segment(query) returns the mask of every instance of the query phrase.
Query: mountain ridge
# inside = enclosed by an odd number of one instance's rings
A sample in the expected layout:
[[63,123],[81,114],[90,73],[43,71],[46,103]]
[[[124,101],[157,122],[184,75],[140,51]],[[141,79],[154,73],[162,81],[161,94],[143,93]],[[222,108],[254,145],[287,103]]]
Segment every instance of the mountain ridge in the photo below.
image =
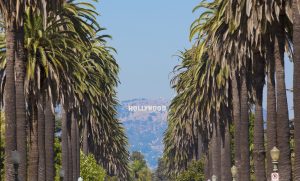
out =
[[[129,140],[129,151],[140,151],[144,155],[149,167],[152,169],[156,169],[158,158],[162,157],[163,149],[163,135],[167,127],[167,108],[170,101],[162,98],[156,99],[136,98],[136,99],[121,101],[117,109],[118,113],[118,118],[124,126]],[[148,107],[150,109],[134,109],[138,106]]]

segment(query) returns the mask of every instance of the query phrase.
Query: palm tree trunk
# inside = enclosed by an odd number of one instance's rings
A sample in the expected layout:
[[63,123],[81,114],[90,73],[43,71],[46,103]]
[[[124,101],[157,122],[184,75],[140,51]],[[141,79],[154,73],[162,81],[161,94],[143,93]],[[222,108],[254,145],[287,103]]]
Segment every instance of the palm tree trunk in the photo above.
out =
[[294,0],[293,3],[293,9],[294,15],[293,20],[294,18],[293,25],[293,34],[294,54],[294,105],[294,132],[295,148],[294,153],[295,151],[294,175],[294,180],[300,180],[300,14],[297,7],[298,7],[297,2],[298,1]]
[[197,160],[200,160],[202,157],[204,150],[203,141],[202,136],[200,132],[198,132],[197,137]]
[[241,77],[242,81],[241,92],[241,114],[240,133],[240,147],[241,159],[240,176],[240,180],[243,181],[250,181],[250,161],[249,142],[249,114],[248,99],[248,95],[246,81],[246,72],[245,68],[246,67],[242,68],[242,73]]
[[233,114],[234,132],[234,153],[235,166],[236,166],[238,170],[237,179],[240,180],[240,171],[241,167],[240,158],[241,160],[240,153],[240,133],[241,115],[240,110],[241,106],[240,102],[239,85],[239,81],[235,71],[234,69],[231,73],[232,81],[232,100]]
[[[3,140],[2,135],[2,121],[3,123],[2,115],[2,111],[3,109],[1,105],[0,116],[0,144],[2,144],[2,138]],[[3,155],[3,151],[1,146],[0,149],[0,160],[1,158],[0,165],[0,173],[2,173],[2,169],[4,168],[3,159],[2,161]],[[2,181],[2,174],[0,174],[0,180]]]
[[88,143],[88,127],[87,123],[88,125],[87,121],[86,123],[84,123],[83,138],[83,152],[86,156],[87,155],[89,154],[89,150],[88,146],[89,148]]
[[272,59],[268,59],[268,69],[267,90],[267,131],[266,129],[267,135],[267,149],[266,153],[267,161],[267,180],[270,181],[271,179],[271,175],[273,168],[272,160],[270,154],[269,154],[273,147],[277,145],[277,124],[276,113],[277,115],[276,106],[275,83],[275,77],[274,70],[275,72],[274,60],[275,59],[271,58],[274,51],[273,50],[273,45],[269,45],[268,48],[267,53],[268,51],[268,56],[266,56]]
[[75,117],[75,114],[73,113],[71,125],[71,129],[72,151],[72,158],[73,176],[73,180],[77,180],[79,176],[78,159],[78,152],[79,154],[78,145],[79,144],[78,139],[77,133],[78,127],[78,123]]
[[205,161],[204,170],[205,180],[211,179],[210,178],[210,152],[209,149],[205,156]]
[[[257,101],[255,105],[255,113],[254,132],[254,163],[255,173],[255,177],[257,181],[264,181],[266,180],[265,163],[265,156],[264,137],[264,125],[263,116],[262,101],[258,100]],[[262,91],[258,93],[262,95]]]
[[29,132],[28,130],[29,136],[29,140],[28,159],[28,180],[37,181],[38,181],[38,170],[39,160],[38,141],[38,122],[37,107],[35,102],[30,97],[29,112],[30,110],[29,123]]
[[28,161],[28,180],[33,181],[38,181],[38,167],[39,161],[38,163],[39,158],[38,145],[38,114],[37,116],[38,111],[37,109],[36,102],[31,100],[33,99],[31,97],[29,108],[30,112],[29,135],[29,142]]
[[70,154],[69,141],[69,126],[70,118],[71,120],[70,114],[67,108],[64,108],[62,112],[62,150],[62,168],[64,172],[64,180],[66,181],[70,181],[72,180],[71,173],[72,175],[71,170],[69,165],[70,161],[69,161],[71,153]]
[[212,143],[212,175],[216,175],[219,180],[221,177],[221,138],[219,126],[218,120],[217,122],[214,126],[215,129],[213,130]]
[[[2,125],[4,122],[4,120],[2,116],[3,114],[2,100],[1,99],[1,103],[0,118],[0,144],[3,144],[2,143],[3,138],[2,136],[3,132],[2,134]],[[2,173],[2,169],[4,168],[4,160],[2,160],[3,156],[3,149],[2,145],[1,145],[0,150],[0,160],[1,158],[0,165],[0,173]],[[1,181],[3,180],[2,178],[2,174],[0,174],[0,179]],[[0,94],[1,96],[2,94],[2,93]]]
[[264,60],[258,55],[256,55],[255,58],[254,72],[255,74],[255,94],[256,98],[255,105],[255,111],[254,132],[254,141],[253,139],[254,147],[254,161],[255,177],[257,181],[265,181],[266,179],[265,164],[265,156],[264,135],[264,129],[263,110],[262,106],[263,96],[263,89],[265,76],[264,75],[264,66],[265,66],[263,62]]
[[44,105],[44,101],[42,96],[41,99],[43,99],[39,101],[38,106],[38,147],[39,153],[38,176],[38,180],[41,181],[45,181],[46,177],[46,167],[45,158],[45,122]]
[[77,150],[77,160],[76,158],[77,162],[76,161],[77,168],[77,179],[80,175],[80,139],[79,126],[77,121],[76,132],[76,136],[77,144],[76,142]]
[[5,72],[6,70],[6,81],[4,89],[4,94],[5,94],[4,98],[5,120],[5,157],[5,180],[9,181],[14,180],[14,170],[12,161],[11,156],[11,152],[17,149],[16,138],[16,108],[15,85],[15,74],[14,70],[15,56],[15,49],[16,51],[15,43],[16,39],[15,34],[15,27],[14,23],[7,22],[6,35],[6,58],[7,62]]
[[24,36],[25,36],[23,27],[19,27],[17,31],[16,39],[16,43],[17,51],[15,63],[15,75],[16,81],[15,79],[16,97],[16,122],[17,128],[16,132],[17,136],[17,149],[20,155],[20,162],[18,170],[18,175],[20,179],[23,178],[27,178],[27,142],[26,127],[27,123],[26,116],[25,94],[24,87],[25,70],[25,66],[24,43]]
[[70,119],[69,119],[67,124],[68,128],[67,127],[68,131],[67,129],[68,133],[68,154],[69,152],[68,157],[69,157],[68,160],[69,176],[68,175],[69,181],[72,181],[74,176],[73,167],[73,163],[72,150],[73,146],[72,145],[71,130],[72,117],[72,113],[70,113]]
[[209,144],[208,155],[208,178],[206,179],[211,179],[211,178],[213,174],[213,158],[212,160],[213,154],[213,150],[212,145],[213,139],[211,139]]
[[275,57],[275,68],[276,72],[277,94],[277,133],[278,131],[277,138],[278,148],[281,152],[279,162],[279,173],[281,181],[291,181],[291,169],[290,146],[290,133],[289,122],[288,109],[286,91],[285,79],[284,64],[285,39],[284,34],[284,30],[280,24],[274,28],[277,30],[275,41],[274,53]]
[[222,141],[221,146],[221,179],[219,180],[226,181],[230,181],[232,177],[231,176],[231,155],[230,140],[231,138],[229,130],[229,122],[225,123],[224,128],[222,129],[224,132]]
[[45,152],[46,172],[46,180],[49,181],[53,181],[55,176],[54,163],[54,144],[55,124],[55,117],[54,113],[52,109],[51,100],[48,98],[47,102],[46,100],[45,115]]

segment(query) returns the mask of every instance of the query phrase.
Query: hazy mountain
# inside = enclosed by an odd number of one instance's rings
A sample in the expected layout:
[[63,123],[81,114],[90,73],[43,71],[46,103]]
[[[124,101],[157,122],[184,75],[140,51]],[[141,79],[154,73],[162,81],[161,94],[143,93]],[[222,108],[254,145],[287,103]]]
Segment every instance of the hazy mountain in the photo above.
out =
[[167,127],[167,107],[169,104],[169,100],[159,99],[154,100],[144,99],[134,99],[132,100],[122,101],[118,109],[118,116],[124,126],[126,130],[127,135],[129,139],[130,151],[140,151],[144,155],[146,160],[148,163],[150,168],[155,168],[157,165],[158,158],[162,156],[163,149],[163,145],[162,141],[163,137],[163,134]]

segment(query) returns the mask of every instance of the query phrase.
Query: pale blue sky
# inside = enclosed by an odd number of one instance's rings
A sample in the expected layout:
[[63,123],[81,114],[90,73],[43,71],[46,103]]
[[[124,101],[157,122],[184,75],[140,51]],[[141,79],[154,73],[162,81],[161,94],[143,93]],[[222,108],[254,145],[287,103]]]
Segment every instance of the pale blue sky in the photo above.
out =
[[[99,20],[100,24],[107,28],[107,33],[113,36],[113,40],[109,42],[118,52],[116,58],[120,66],[120,76],[121,84],[118,88],[118,96],[120,100],[126,100],[134,98],[150,98],[155,99],[160,97],[170,99],[174,96],[174,92],[170,89],[170,80],[173,67],[178,64],[178,60],[176,56],[179,50],[190,47],[190,43],[188,38],[190,25],[199,12],[193,14],[192,9],[201,1],[197,0],[105,0],[101,0],[97,5],[97,11],[101,13]],[[286,64],[286,80],[287,88],[292,88],[292,75],[293,69],[292,64],[287,59]],[[290,117],[293,117],[292,104],[292,94],[288,92],[288,100],[290,112]],[[266,98],[263,105],[266,109]]]
[[189,38],[189,28],[196,15],[192,13],[192,8],[198,4],[200,0],[108,0],[100,0],[96,8],[101,14],[99,21],[103,26],[107,28],[107,33],[113,36],[113,40],[109,43],[118,50],[116,57],[121,69],[120,74],[121,85],[118,88],[118,95],[120,100],[125,100],[135,98],[164,98],[169,99],[173,97],[173,92],[170,87],[171,72],[173,68],[178,62],[178,58],[174,56],[181,50],[190,47]]

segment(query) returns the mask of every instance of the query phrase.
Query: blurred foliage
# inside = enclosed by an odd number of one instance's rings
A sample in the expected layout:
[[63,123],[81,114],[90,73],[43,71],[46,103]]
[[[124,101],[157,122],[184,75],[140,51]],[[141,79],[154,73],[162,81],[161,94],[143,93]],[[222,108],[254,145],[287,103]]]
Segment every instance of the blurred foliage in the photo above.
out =
[[[106,176],[106,171],[99,165],[97,163],[93,155],[89,155],[87,156],[82,153],[80,155],[80,175],[83,179],[85,181],[104,181]],[[62,162],[61,143],[60,139],[59,138],[55,138],[54,150],[55,152],[55,168],[56,172],[55,181],[60,181],[60,173]],[[109,178],[109,181],[113,181],[115,180],[110,180]]]
[[204,161],[202,160],[198,160],[200,161],[193,161],[189,163],[187,170],[183,171],[177,178],[176,181],[203,181],[205,180],[204,169]]
[[85,156],[81,151],[80,158],[80,175],[83,179],[85,181],[104,181],[106,176],[106,172],[97,162],[92,154]]
[[54,159],[55,165],[55,173],[56,171],[55,181],[59,181],[60,179],[60,173],[62,162],[62,155],[61,144],[60,139],[56,137],[55,140],[54,146],[54,150],[55,158],[54,156],[55,161]]
[[61,126],[62,124],[61,119],[61,115],[60,117],[57,113],[55,117],[55,133],[59,133],[61,130]]
[[144,158],[144,154],[143,156],[140,152],[135,151],[131,154],[130,158],[131,162],[130,166],[131,170],[131,177],[132,181],[152,181],[152,173],[150,169],[148,167]]
[[171,180],[170,181],[174,179],[169,178],[169,177],[166,172],[167,169],[166,164],[163,158],[159,158],[158,162],[158,166],[153,175],[153,181],[167,181]]

